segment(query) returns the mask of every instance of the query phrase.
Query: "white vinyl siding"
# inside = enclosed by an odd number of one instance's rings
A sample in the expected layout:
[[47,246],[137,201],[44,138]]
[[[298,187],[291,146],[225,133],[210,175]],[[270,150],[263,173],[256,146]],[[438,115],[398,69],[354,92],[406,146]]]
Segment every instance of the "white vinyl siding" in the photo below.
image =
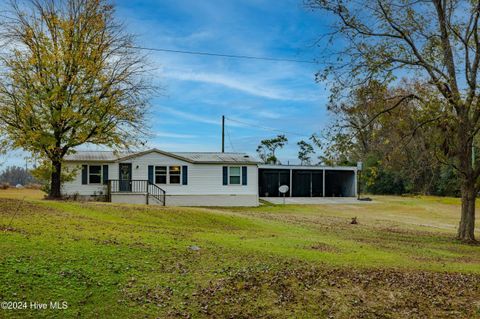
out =
[[[181,171],[183,166],[188,166],[188,185],[182,185],[182,177],[180,172],[180,184],[158,184],[158,186],[166,191],[167,195],[253,195],[258,196],[258,181],[258,170],[256,164],[248,165],[249,164],[230,165],[222,163],[214,164],[194,164],[164,155],[157,153],[148,153],[148,154],[123,161],[125,163],[132,163],[132,180],[148,180],[148,166],[166,166],[168,171],[168,166],[179,166]],[[63,189],[64,194],[71,194],[78,193],[81,195],[91,195],[95,192],[103,191],[106,192],[106,185],[97,184],[93,185],[81,185],[81,164],[97,165],[108,164],[104,163],[90,162],[92,163],[67,163],[71,166],[80,166],[74,181],[65,183]],[[240,187],[225,187],[223,184],[223,166],[248,166],[247,174],[248,185]],[[118,179],[119,163],[108,163],[109,167],[109,179]],[[154,182],[155,180],[155,167],[154,169]]]
[[[183,166],[188,166],[188,185],[181,185],[182,178],[180,176],[180,184],[158,184],[158,186],[166,191],[167,195],[215,195],[217,194],[230,195],[240,194],[245,195],[258,195],[258,182],[249,182],[248,185],[241,187],[225,187],[223,184],[223,166],[248,166],[247,175],[248,173],[247,181],[258,181],[258,170],[256,164],[248,165],[226,165],[222,163],[216,164],[194,164],[157,153],[151,153],[124,161],[132,164],[132,179],[141,180],[148,180],[148,166]],[[118,170],[118,163],[115,164],[117,168],[113,168],[113,171]]]
[[[62,195],[75,195],[73,194],[83,195],[106,194],[107,189],[107,185],[103,185],[103,175],[101,175],[101,182],[92,184],[88,183],[86,184],[82,184],[82,165],[86,165],[91,166],[98,165],[102,166],[102,172],[103,170],[103,165],[109,165],[109,179],[118,179],[118,163],[100,163],[96,162],[84,163],[81,162],[77,163],[70,163],[66,162],[65,169],[69,171],[69,172],[74,171],[76,172],[74,179],[71,181],[63,183],[62,188]],[[89,175],[89,169],[87,166],[87,175]]]

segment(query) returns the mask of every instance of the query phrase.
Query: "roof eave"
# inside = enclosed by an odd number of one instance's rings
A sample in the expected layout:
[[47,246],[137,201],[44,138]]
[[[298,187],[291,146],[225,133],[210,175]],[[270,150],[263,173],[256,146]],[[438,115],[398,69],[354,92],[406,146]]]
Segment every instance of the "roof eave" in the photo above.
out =
[[112,160],[98,159],[65,159],[64,162],[76,162],[80,163],[87,162],[105,162],[112,163],[116,162],[116,160]]
[[260,163],[256,162],[243,162],[225,161],[195,161],[194,164],[226,164],[230,165],[234,164],[241,165],[257,165]]
[[166,156],[181,160],[186,162],[193,163],[195,163],[193,161],[187,158],[171,153],[159,150],[155,148],[145,151],[136,153],[122,157],[118,158],[115,162],[119,162],[122,161],[141,156],[151,153],[155,152]]

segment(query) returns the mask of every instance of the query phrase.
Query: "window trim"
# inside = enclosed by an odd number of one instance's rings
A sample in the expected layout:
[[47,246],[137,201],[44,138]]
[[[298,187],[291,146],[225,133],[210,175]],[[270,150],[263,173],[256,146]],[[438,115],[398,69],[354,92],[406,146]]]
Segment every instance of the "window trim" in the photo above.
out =
[[[101,164],[92,164],[94,165],[88,164],[88,184],[95,185],[99,185],[103,184],[103,165]],[[90,168],[93,166],[99,166],[100,168],[100,170],[98,174],[92,174],[96,176],[97,175],[99,176],[100,180],[97,184],[97,182],[92,182],[90,181],[90,177],[91,173],[90,172]]]
[[[228,172],[227,177],[228,175],[228,185],[237,186],[242,186],[242,166],[228,166]],[[239,174],[238,174],[239,179],[239,183],[231,183],[231,181],[230,177],[232,176],[236,177],[237,175],[231,175],[230,172],[231,168],[238,168],[239,170]]]
[[[154,184],[159,185],[166,185],[179,186],[183,185],[182,181],[183,176],[183,172],[182,165],[180,164],[163,164],[159,165],[153,164],[154,170]],[[156,168],[159,167],[166,167],[166,174],[165,172],[166,179],[166,183],[157,183],[156,180]],[[179,167],[179,175],[175,174],[172,176],[178,176],[179,178],[179,183],[170,183],[170,167],[172,167],[175,166]]]
[[[168,185],[168,170],[169,166],[167,165],[154,165],[154,184],[163,185]],[[157,167],[165,167],[165,174],[163,174],[158,176],[165,176],[165,183],[157,183]]]
[[[169,165],[168,168],[168,184],[171,185],[182,185],[182,166],[180,165]],[[172,167],[178,167],[179,169],[179,173],[177,174],[173,174],[173,176],[178,176],[179,180],[179,182],[177,183],[171,183],[171,179],[170,168]]]

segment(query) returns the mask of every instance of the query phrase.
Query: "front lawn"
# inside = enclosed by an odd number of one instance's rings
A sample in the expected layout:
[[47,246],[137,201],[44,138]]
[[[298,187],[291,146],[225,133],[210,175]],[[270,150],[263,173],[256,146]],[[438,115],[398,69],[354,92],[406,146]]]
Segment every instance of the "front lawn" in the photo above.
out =
[[[25,318],[57,317],[62,318],[304,318],[329,318],[480,317],[480,247],[461,244],[454,240],[459,213],[458,200],[433,197],[375,197],[375,202],[349,205],[272,205],[255,208],[171,208],[100,203],[58,202],[41,200],[41,194],[24,190],[0,190],[0,252],[0,300],[46,303],[53,301],[66,301],[69,308],[61,310],[31,310],[0,310],[0,317]],[[350,224],[351,217],[357,217],[359,225]]]

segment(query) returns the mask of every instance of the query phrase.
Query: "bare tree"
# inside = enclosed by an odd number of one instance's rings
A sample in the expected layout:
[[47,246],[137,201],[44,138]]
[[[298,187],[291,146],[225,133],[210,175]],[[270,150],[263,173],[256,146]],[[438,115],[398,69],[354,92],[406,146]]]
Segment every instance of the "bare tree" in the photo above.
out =
[[480,103],[478,93],[478,74],[480,63],[480,50],[479,27],[480,5],[478,1],[432,0],[421,1],[413,0],[375,0],[369,1],[341,0],[307,0],[306,3],[309,8],[322,10],[336,17],[332,32],[327,35],[332,39],[343,38],[341,50],[331,56],[338,56],[338,60],[331,64],[326,73],[319,73],[319,79],[331,76],[335,77],[333,93],[338,94],[345,88],[353,88],[374,79],[382,83],[393,83],[399,77],[413,78],[423,81],[433,88],[430,95],[407,94],[398,98],[405,101],[416,100],[415,105],[431,115],[424,120],[424,125],[434,125],[442,132],[437,139],[438,158],[454,166],[460,179],[462,199],[461,217],[458,230],[458,239],[469,242],[475,241],[475,201],[479,186],[480,164],[477,158],[472,160],[472,149],[475,144],[480,127]]

